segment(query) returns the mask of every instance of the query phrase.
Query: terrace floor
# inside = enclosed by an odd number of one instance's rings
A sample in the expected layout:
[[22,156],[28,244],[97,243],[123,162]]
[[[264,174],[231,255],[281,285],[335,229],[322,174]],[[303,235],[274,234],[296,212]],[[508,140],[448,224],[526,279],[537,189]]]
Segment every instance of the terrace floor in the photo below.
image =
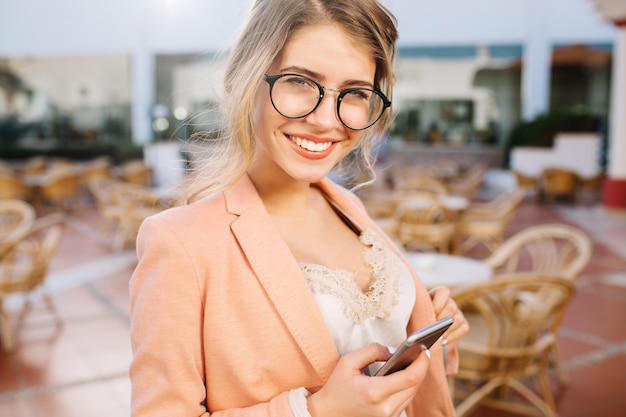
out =
[[[47,314],[32,310],[17,333],[18,347],[13,353],[0,353],[0,415],[15,417],[120,417],[129,415],[130,387],[127,370],[131,357],[129,342],[128,282],[136,261],[133,251],[111,252],[98,235],[99,215],[93,208],[70,214],[58,254],[53,261],[47,282],[64,321],[64,326],[57,329]],[[559,414],[564,417],[622,417],[626,415],[626,292],[626,212],[606,210],[592,203],[577,206],[537,205],[529,200],[522,204],[508,234],[530,225],[557,221],[572,224],[586,230],[594,242],[594,253],[590,263],[577,280],[578,291],[568,310],[559,340],[570,382],[565,388],[555,388]],[[17,316],[22,300],[16,297],[8,299],[8,307]],[[473,417],[503,415],[479,409]]]

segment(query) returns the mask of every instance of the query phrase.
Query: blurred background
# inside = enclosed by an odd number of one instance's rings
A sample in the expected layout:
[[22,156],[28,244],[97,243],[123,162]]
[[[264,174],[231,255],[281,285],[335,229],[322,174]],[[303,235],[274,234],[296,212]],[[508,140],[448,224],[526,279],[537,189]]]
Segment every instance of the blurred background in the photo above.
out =
[[[398,19],[400,34],[393,105],[394,121],[379,150],[378,181],[359,191],[369,213],[415,262],[421,277],[446,275],[433,268],[433,254],[444,258],[455,284],[466,284],[474,270],[483,281],[499,275],[493,259],[531,261],[505,243],[528,228],[533,236],[548,236],[553,224],[575,228],[580,247],[567,246],[558,254],[539,248],[540,267],[532,271],[576,279],[576,294],[567,310],[557,337],[567,378],[549,380],[557,411],[564,417],[623,417],[626,413],[626,329],[620,319],[626,314],[626,0],[382,0]],[[137,262],[133,243],[140,224],[148,216],[170,206],[193,158],[191,134],[214,130],[219,114],[224,59],[252,2],[248,0],[0,0],[0,341],[0,416],[33,417],[128,416],[130,400],[128,365],[131,359],[128,281]],[[14,258],[7,250],[43,228],[41,220],[57,222],[60,213],[63,226],[42,265],[38,284],[16,294],[2,286],[4,275]],[[22,232],[4,232],[12,209],[6,199],[27,202]],[[423,188],[432,187],[427,206],[437,216],[412,223],[424,202],[410,193],[422,194]],[[478,407],[467,417],[508,417],[520,414]],[[409,233],[425,224],[436,233]],[[338,182],[359,179],[337,175]]]
[[[10,157],[11,147],[22,147],[17,156],[24,157],[27,149],[76,148],[90,147],[91,153],[114,152],[113,148],[130,148],[188,137],[191,132],[205,129],[216,118],[212,105],[219,101],[222,61],[217,54],[228,49],[249,6],[248,1],[136,0],[91,1],[65,0],[52,3],[34,0],[15,1],[5,0],[0,9],[0,143],[3,153]],[[614,50],[619,30],[593,0],[477,0],[470,2],[443,0],[439,2],[386,0],[386,4],[399,19],[400,40],[394,106],[396,119],[389,136],[394,142],[445,145],[472,145],[491,149],[493,165],[508,165],[508,150],[517,145],[551,146],[555,130],[596,132],[601,141],[598,163],[605,168]],[[529,123],[539,124],[540,133],[530,136],[525,129]]]

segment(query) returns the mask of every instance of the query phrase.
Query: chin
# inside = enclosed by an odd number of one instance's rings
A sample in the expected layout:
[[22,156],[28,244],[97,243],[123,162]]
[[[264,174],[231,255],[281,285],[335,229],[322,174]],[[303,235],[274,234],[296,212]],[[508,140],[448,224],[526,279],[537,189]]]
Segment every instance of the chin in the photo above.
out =
[[329,174],[330,170],[311,170],[307,172],[300,171],[298,172],[292,172],[290,175],[294,180],[302,182],[312,183],[316,183],[320,181]]

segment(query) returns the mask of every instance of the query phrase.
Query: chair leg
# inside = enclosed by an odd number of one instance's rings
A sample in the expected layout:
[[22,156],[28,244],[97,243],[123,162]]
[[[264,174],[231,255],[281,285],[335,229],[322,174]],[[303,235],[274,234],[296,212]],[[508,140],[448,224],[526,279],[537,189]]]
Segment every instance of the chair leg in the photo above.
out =
[[[547,417],[557,417],[554,401],[550,393],[548,398],[544,400],[516,379],[512,378],[494,378],[473,392],[455,407],[457,417],[465,417],[479,405],[483,401],[487,402],[487,405],[496,406],[496,404],[502,404],[502,399],[498,400],[494,403],[493,401],[486,401],[489,395],[498,389],[505,389],[510,388],[517,392],[533,406],[540,411],[542,416]],[[516,407],[520,412],[524,409],[527,414],[527,406],[521,404]]]
[[2,344],[2,349],[8,352],[12,351],[15,347],[15,337],[8,314],[5,310],[3,306],[3,300],[4,299],[0,298],[0,337]]
[[501,378],[495,378],[490,381],[473,392],[459,404],[455,407],[456,415],[458,417],[464,417],[474,410],[483,399],[489,395],[492,391],[501,386],[502,382]]
[[520,382],[514,379],[509,379],[506,384],[515,390],[527,400],[541,411],[543,416],[548,417],[556,417],[555,406],[554,401],[548,387],[549,398],[545,398],[545,401],[543,400],[536,394]]
[[[44,291],[41,294],[42,299],[47,310],[53,317],[54,323],[59,330],[64,324],[60,314],[57,309],[53,301],[51,295]],[[33,302],[31,299],[27,298],[23,307],[17,320],[18,326],[23,322],[28,314],[32,311],[33,307]]]
[[562,360],[561,353],[556,345],[548,352],[549,358],[549,369],[553,371],[558,381],[562,385],[567,385],[569,382],[568,378],[562,366]]
[[54,317],[55,322],[56,326],[60,328],[61,327],[63,326],[63,321],[60,314],[59,313],[57,308],[53,301],[52,297],[48,293],[44,293],[43,296],[44,303],[45,303],[49,311]]

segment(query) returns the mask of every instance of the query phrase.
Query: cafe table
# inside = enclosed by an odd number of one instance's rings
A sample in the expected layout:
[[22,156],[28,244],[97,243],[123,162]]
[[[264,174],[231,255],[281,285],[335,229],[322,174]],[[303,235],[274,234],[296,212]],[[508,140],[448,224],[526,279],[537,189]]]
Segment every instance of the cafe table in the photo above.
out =
[[476,259],[450,254],[438,253],[413,252],[405,252],[404,256],[427,288],[432,288],[438,286],[454,287],[454,286],[474,284],[486,281],[492,278],[493,272],[491,268],[485,263]]
[[434,196],[431,198],[426,198],[422,196],[409,196],[401,200],[401,204],[406,207],[422,208],[425,206],[431,205],[433,200],[439,204],[452,215],[453,219],[458,219],[461,215],[470,206],[470,202],[465,196],[444,194]]

